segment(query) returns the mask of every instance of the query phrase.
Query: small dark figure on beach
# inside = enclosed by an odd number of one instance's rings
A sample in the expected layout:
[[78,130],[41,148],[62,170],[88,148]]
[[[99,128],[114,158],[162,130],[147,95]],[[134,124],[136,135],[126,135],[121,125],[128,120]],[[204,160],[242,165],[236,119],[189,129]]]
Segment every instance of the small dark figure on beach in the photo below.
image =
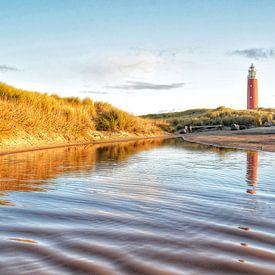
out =
[[187,135],[189,132],[189,126],[184,126],[184,129]]

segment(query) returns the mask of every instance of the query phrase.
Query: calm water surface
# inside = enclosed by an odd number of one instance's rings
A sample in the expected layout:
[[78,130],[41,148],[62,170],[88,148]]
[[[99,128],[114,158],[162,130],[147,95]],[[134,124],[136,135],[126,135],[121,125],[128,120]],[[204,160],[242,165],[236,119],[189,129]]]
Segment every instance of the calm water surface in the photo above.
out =
[[275,153],[252,152],[218,149],[186,143],[179,139],[130,142],[101,146],[82,146],[25,153],[0,157],[0,274],[228,274],[275,274]]

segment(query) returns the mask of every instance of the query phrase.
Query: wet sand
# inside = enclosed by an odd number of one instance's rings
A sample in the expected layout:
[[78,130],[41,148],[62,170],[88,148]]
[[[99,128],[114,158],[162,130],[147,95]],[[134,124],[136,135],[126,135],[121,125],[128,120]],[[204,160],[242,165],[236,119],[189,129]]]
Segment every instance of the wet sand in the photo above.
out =
[[229,130],[201,132],[183,135],[183,139],[186,141],[191,142],[219,147],[234,148],[238,149],[259,150],[275,152],[275,127],[266,128],[260,127],[262,128],[255,128],[246,130],[232,131]]

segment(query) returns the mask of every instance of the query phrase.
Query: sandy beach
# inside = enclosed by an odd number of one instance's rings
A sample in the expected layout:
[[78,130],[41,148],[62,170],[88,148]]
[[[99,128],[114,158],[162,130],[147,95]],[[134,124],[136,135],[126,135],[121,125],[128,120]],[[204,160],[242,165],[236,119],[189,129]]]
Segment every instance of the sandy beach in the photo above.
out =
[[261,150],[266,151],[275,152],[275,126],[271,127],[260,127],[251,129],[235,131],[228,131],[228,130],[200,132],[183,135],[183,139],[186,141],[219,147],[234,148],[240,149],[257,150]]

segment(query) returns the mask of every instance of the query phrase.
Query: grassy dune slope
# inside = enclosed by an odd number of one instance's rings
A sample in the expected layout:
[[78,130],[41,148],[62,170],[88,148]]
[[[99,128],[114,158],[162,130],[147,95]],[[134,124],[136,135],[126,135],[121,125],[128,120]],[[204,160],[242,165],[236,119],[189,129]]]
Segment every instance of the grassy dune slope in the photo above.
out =
[[81,100],[77,98],[62,98],[56,95],[49,95],[17,89],[0,82],[0,147],[58,144],[88,141],[103,138],[109,138],[114,132],[116,136],[146,136],[161,135],[162,132],[156,123],[147,119],[139,118],[118,109],[106,103],[100,102],[94,102],[90,99]]
[[275,120],[275,109],[269,109],[247,110],[236,110],[228,108],[222,106],[215,109],[194,109],[181,112],[168,113],[158,114],[151,114],[144,116],[144,118],[159,119],[166,120],[173,128],[177,130],[181,128],[186,125],[214,125],[221,124],[227,126],[229,126],[234,123],[245,125],[249,125],[260,126],[266,122],[273,121]]

